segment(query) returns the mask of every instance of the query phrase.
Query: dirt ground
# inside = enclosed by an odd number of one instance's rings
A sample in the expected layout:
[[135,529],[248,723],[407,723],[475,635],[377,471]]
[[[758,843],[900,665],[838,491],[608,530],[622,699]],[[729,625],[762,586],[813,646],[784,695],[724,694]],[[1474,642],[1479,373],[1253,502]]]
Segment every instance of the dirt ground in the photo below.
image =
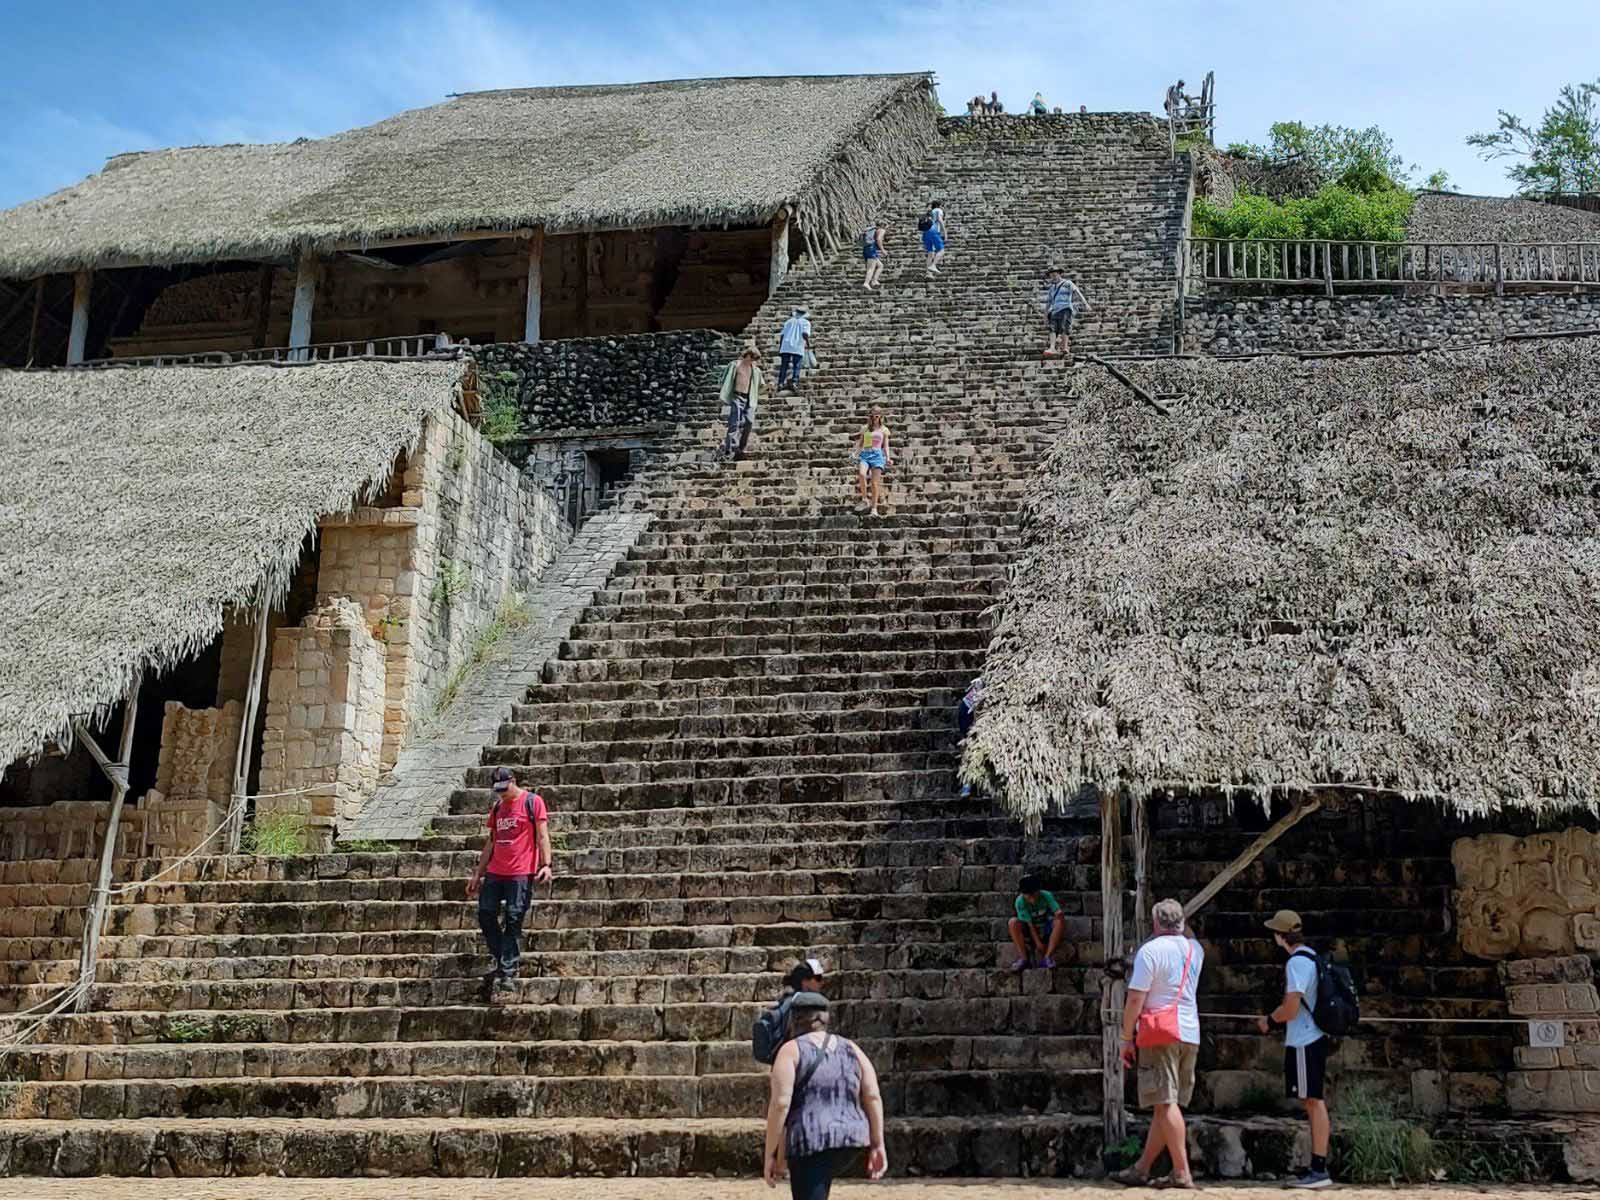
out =
[[[252,1178],[235,1180],[72,1179],[23,1179],[0,1179],[0,1200],[514,1200],[758,1200],[765,1196],[788,1198],[787,1188],[770,1193],[756,1180],[582,1178],[567,1180],[530,1179],[478,1180],[446,1179],[297,1180]],[[1105,1200],[1112,1195],[1153,1196],[1153,1192],[1127,1193],[1113,1186],[1066,1181],[1018,1182],[986,1180],[944,1181],[893,1180],[876,1184],[851,1180],[836,1185],[833,1195],[840,1200],[975,1200],[984,1195],[999,1200]],[[1340,1186],[1337,1194],[1349,1200],[1420,1196],[1430,1200],[1482,1200],[1539,1195],[1600,1197],[1600,1188],[1408,1188],[1400,1190]],[[1205,1187],[1206,1200],[1262,1200],[1284,1189],[1268,1185]]]

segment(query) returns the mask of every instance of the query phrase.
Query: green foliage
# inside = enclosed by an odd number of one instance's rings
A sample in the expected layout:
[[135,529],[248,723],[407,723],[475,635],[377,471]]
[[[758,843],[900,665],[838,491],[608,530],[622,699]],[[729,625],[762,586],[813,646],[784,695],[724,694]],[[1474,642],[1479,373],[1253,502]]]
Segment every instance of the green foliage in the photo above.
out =
[[1496,130],[1469,136],[1466,140],[1485,160],[1516,159],[1506,173],[1524,194],[1567,194],[1600,191],[1600,101],[1600,80],[1561,87],[1556,103],[1546,110],[1538,126],[1531,126],[1518,117],[1501,109]]
[[169,1017],[165,1023],[165,1035],[171,1041],[184,1044],[210,1042],[249,1041],[260,1040],[262,1030],[259,1018],[237,1014],[223,1013],[210,1017],[181,1015]]
[[439,571],[430,594],[434,603],[448,606],[467,589],[470,583],[470,572],[465,564],[452,559],[445,559],[440,562]]
[[1106,1148],[1104,1156],[1106,1166],[1114,1170],[1119,1170],[1130,1166],[1138,1160],[1142,1151],[1142,1143],[1136,1135],[1130,1134],[1117,1144]]
[[184,1016],[169,1017],[165,1024],[166,1035],[170,1041],[186,1044],[210,1041],[211,1033],[210,1022],[200,1019]]
[[244,831],[241,840],[241,852],[248,854],[279,857],[303,853],[303,836],[306,824],[305,816],[295,813],[275,813],[257,817]]
[[1449,171],[1442,169],[1437,169],[1427,176],[1422,185],[1422,190],[1435,191],[1459,191],[1451,182]]
[[481,428],[482,435],[495,445],[518,439],[522,433],[522,416],[517,397],[518,374],[510,371],[502,371],[480,377],[480,396],[484,413]]
[[1362,192],[1392,190],[1405,184],[1409,173],[1391,138],[1376,125],[1363,129],[1332,125],[1309,126],[1297,121],[1283,121],[1270,126],[1268,144],[1231,143],[1227,150],[1232,155],[1266,161],[1290,158],[1304,159],[1325,177],[1350,190]]
[[355,839],[336,842],[336,850],[342,853],[356,853],[377,854],[398,853],[401,848],[397,845],[386,841],[365,839]]
[[1334,1145],[1334,1175],[1342,1181],[1365,1184],[1432,1183],[1447,1174],[1447,1155],[1425,1128],[1401,1117],[1394,1101],[1377,1087],[1357,1083],[1341,1092],[1338,1103],[1339,1133]]
[[1247,1112],[1266,1114],[1276,1113],[1282,1109],[1282,1091],[1258,1079],[1253,1079],[1244,1089],[1240,1098],[1240,1108]]
[[502,601],[494,618],[480,630],[466,658],[451,671],[435,702],[429,721],[429,725],[445,712],[460,694],[461,689],[472,672],[490,658],[496,646],[511,632],[527,625],[532,615],[524,596],[518,593],[510,593]]
[[1203,199],[1196,201],[1193,217],[1194,236],[1245,239],[1314,239],[1338,241],[1402,241],[1414,199],[1412,194],[1398,187],[1363,193],[1337,184],[1324,185],[1314,196],[1279,201],[1241,190],[1225,210]]

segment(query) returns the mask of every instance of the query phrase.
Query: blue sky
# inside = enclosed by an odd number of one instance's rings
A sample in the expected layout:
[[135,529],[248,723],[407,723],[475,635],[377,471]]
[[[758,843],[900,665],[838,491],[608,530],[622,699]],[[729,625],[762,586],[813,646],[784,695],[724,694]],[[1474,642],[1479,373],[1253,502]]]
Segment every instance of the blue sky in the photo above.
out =
[[1423,174],[1443,166],[1464,191],[1508,191],[1501,165],[1480,162],[1462,140],[1467,133],[1493,127],[1497,107],[1536,118],[1561,84],[1600,76],[1600,5],[1593,0],[1384,0],[1345,0],[1340,4],[1067,0],[820,0],[774,4],[622,0],[508,3],[503,0],[388,0],[384,2],[191,0],[0,0],[8,31],[0,56],[0,208],[75,182],[123,150],[232,141],[273,141],[328,134],[465,90],[562,83],[611,82],[716,75],[935,70],[947,109],[960,112],[967,96],[997,88],[1012,109],[1041,89],[1051,104],[1094,109],[1157,109],[1164,85],[1179,74],[1195,84],[1208,68],[1218,73],[1219,141],[1258,140],[1276,118],[1384,127]]

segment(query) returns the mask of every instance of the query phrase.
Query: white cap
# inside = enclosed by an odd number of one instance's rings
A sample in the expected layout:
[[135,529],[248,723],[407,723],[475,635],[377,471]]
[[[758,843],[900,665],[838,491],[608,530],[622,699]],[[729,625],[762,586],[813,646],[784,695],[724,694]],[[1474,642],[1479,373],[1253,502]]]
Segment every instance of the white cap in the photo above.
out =
[[826,972],[822,961],[818,959],[806,959],[806,964],[815,976],[825,976]]

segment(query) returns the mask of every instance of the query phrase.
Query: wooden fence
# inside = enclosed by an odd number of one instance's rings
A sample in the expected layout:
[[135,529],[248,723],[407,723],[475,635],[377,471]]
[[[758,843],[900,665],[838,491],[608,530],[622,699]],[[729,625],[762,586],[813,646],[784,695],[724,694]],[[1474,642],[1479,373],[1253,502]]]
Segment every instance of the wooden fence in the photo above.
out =
[[1277,239],[1231,239],[1190,237],[1180,252],[1180,284],[1188,295],[1207,287],[1315,287],[1332,296],[1338,291],[1429,286],[1438,289],[1504,292],[1508,286],[1530,290],[1600,285],[1600,242],[1522,243],[1469,242],[1465,243],[1348,241]]
[[190,353],[97,359],[78,364],[72,369],[149,366],[215,366],[248,363],[296,363],[358,358],[395,359],[426,358],[453,352],[454,343],[448,334],[426,334],[310,344],[303,347],[275,347],[235,350],[214,350]]

